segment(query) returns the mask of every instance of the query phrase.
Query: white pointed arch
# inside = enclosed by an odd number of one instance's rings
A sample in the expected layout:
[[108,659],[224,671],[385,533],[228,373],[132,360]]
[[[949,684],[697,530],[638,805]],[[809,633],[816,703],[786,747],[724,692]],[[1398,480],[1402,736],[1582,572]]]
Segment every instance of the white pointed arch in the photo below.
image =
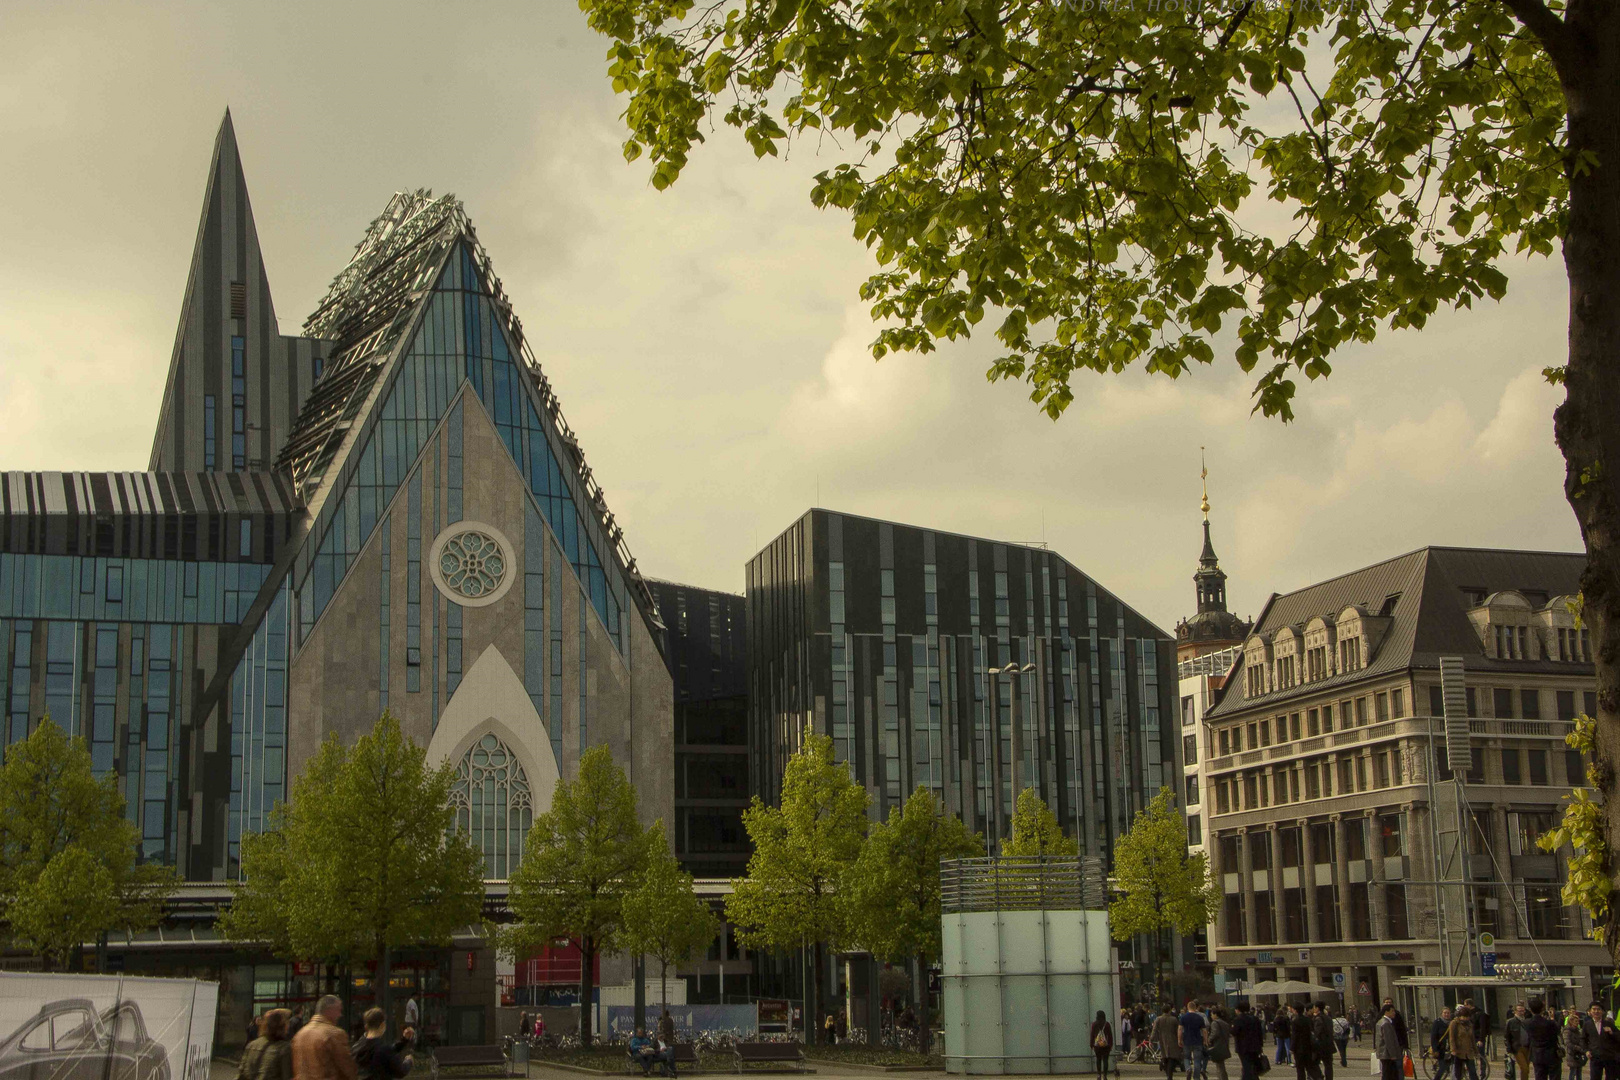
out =
[[[498,828],[485,828],[480,837],[489,871],[505,878],[521,853],[522,832],[510,814],[516,800],[524,801],[535,816],[549,809],[560,774],[548,733],[523,684],[496,646],[490,644],[471,666],[444,710],[427,750],[427,761],[433,766],[449,760],[461,768],[486,769],[480,778],[495,783],[499,778],[475,752],[488,750],[487,736],[492,736],[512,761],[501,763],[507,779],[506,800]],[[501,799],[499,785],[490,792],[493,799]],[[511,786],[521,776],[522,789]]]

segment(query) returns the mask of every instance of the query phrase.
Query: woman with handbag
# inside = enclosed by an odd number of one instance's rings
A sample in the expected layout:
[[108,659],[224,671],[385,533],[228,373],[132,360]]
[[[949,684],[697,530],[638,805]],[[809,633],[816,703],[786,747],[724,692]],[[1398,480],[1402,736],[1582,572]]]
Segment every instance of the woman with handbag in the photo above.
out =
[[1114,1032],[1103,1010],[1098,1010],[1090,1029],[1090,1044],[1095,1055],[1097,1076],[1107,1077],[1110,1056],[1114,1047]]

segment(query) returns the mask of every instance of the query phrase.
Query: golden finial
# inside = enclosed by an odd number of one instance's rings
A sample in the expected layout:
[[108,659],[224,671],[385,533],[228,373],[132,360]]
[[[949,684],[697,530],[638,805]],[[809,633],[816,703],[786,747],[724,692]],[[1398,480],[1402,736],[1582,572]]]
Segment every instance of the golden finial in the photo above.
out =
[[1207,522],[1210,509],[1207,491],[1207,466],[1205,462],[1204,453],[1205,447],[1200,446],[1201,468],[1202,495],[1200,507]]

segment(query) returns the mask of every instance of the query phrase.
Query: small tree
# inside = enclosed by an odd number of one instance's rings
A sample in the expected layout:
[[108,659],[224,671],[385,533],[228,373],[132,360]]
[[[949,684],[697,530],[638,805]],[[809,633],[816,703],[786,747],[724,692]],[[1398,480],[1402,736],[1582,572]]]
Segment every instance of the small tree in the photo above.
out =
[[410,944],[448,945],[455,930],[482,920],[483,860],[466,835],[454,831],[454,811],[448,802],[458,773],[453,762],[429,768],[424,749],[403,735],[396,719],[385,712],[371,731],[346,750],[335,734],[329,735],[292,787],[292,801],[274,808],[269,832],[244,837],[242,855],[243,878],[219,927],[232,940],[266,942],[287,958],[377,959],[379,1004],[392,1017],[391,971],[393,950]]
[[509,907],[517,923],[502,935],[503,949],[514,957],[566,936],[578,940],[582,956],[580,986],[582,1046],[592,1044],[593,966],[599,953],[619,950],[625,928],[624,901],[640,883],[655,843],[662,847],[662,827],[642,828],[638,822],[636,792],[605,746],[596,746],[582,754],[577,779],[558,783],[550,809],[537,818],[527,839],[521,863],[511,877]]
[[1015,805],[1011,838],[1002,844],[1002,854],[1011,856],[1073,858],[1078,854],[1077,840],[1064,834],[1054,813],[1033,788],[1025,788],[1020,792]]
[[928,1053],[931,1027],[928,1006],[927,971],[941,953],[941,911],[940,860],[984,855],[984,841],[947,810],[930,791],[920,785],[903,806],[891,810],[889,820],[873,827],[863,847],[844,896],[853,942],[890,961],[904,958],[916,961],[915,992],[919,1005],[919,1052]]
[[806,727],[801,749],[790,758],[784,772],[781,807],[768,807],[755,797],[743,820],[754,847],[746,877],[738,879],[725,907],[728,919],[737,929],[739,939],[748,947],[787,950],[814,947],[812,988],[806,1012],[805,1039],[813,1045],[817,1035],[813,1018],[821,1014],[822,948],[845,937],[847,910],[837,899],[858,856],[867,826],[867,792],[852,779],[847,765],[835,760],[832,740]]
[[673,964],[678,964],[714,939],[722,926],[706,903],[695,895],[692,876],[684,872],[668,849],[661,822],[655,825],[656,835],[650,837],[649,862],[641,883],[625,897],[623,907],[625,927],[622,943],[627,952],[653,956],[660,962],[660,1001],[667,1004],[667,968]]
[[[1119,896],[1109,907],[1112,935],[1116,941],[1127,941],[1139,935],[1157,936],[1166,930],[1185,935],[1193,933],[1215,919],[1219,899],[1204,854],[1189,855],[1185,818],[1173,802],[1170,790],[1162,788],[1115,845],[1114,874]],[[1162,965],[1158,965],[1157,985],[1162,1000]]]
[[137,862],[139,830],[125,815],[125,803],[113,774],[96,778],[84,740],[70,737],[46,715],[29,738],[8,748],[0,775],[0,914],[18,944],[39,954],[47,965],[66,964],[83,945],[114,929],[143,929],[156,923],[177,879],[172,867]]

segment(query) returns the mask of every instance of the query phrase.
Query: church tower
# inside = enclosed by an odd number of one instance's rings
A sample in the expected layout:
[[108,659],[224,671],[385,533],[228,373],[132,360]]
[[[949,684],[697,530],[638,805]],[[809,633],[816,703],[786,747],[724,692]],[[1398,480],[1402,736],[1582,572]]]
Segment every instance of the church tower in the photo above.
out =
[[1212,543],[1209,513],[1211,508],[1207,488],[1207,467],[1201,463],[1202,492],[1200,506],[1203,517],[1203,546],[1197,570],[1193,576],[1196,592],[1196,615],[1177,624],[1177,660],[1181,661],[1241,644],[1248,634],[1249,625],[1227,610],[1226,589],[1227,574],[1221,569]]

